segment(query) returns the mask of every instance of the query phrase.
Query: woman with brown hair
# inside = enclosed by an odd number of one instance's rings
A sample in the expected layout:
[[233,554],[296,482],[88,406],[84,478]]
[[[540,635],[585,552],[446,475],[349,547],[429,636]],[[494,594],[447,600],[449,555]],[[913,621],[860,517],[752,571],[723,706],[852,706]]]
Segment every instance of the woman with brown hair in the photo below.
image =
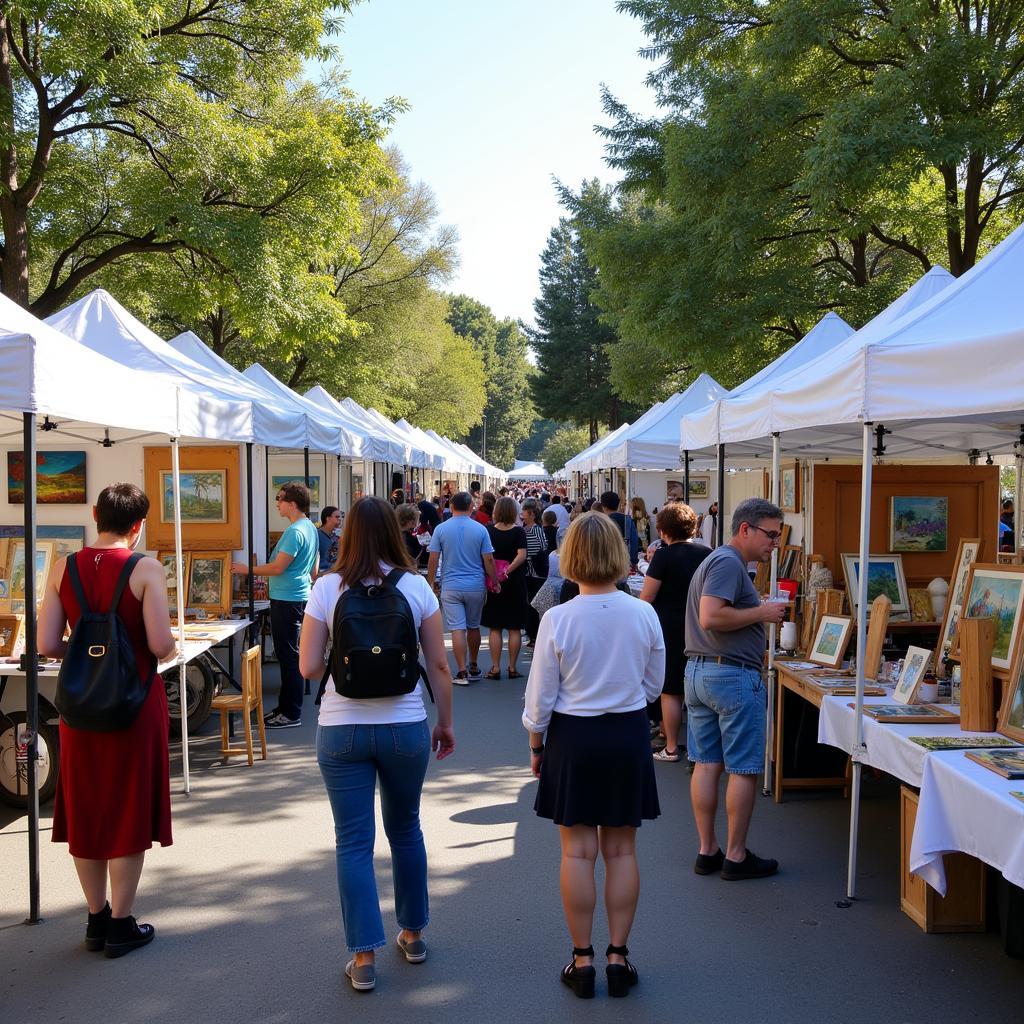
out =
[[492,523],[487,528],[494,551],[494,558],[507,563],[506,576],[501,583],[500,592],[489,592],[481,617],[481,625],[489,627],[488,644],[492,667],[484,678],[501,679],[501,660],[504,630],[508,630],[508,678],[513,679],[522,677],[517,668],[517,661],[521,652],[522,630],[526,625],[528,601],[526,577],[527,541],[523,529],[516,525],[518,506],[515,500],[509,497],[501,497],[495,503]]
[[[172,844],[168,746],[168,712],[165,689],[156,669],[157,662],[174,654],[164,569],[156,559],[147,557],[134,564],[116,610],[128,633],[140,681],[149,686],[145,702],[128,729],[89,732],[60,722],[60,763],[51,841],[67,842],[89,909],[85,948],[117,958],[153,940],[156,930],[149,924],[138,924],[131,914],[147,851],[155,841],[166,847]],[[98,533],[95,543],[53,565],[44,591],[39,623],[38,651],[45,656],[64,658],[68,645],[63,639],[67,625],[73,627],[87,610],[107,612],[116,593],[118,580],[139,542],[149,507],[148,497],[134,484],[118,483],[103,489],[93,510]],[[88,608],[84,608],[66,565],[72,557]]]
[[660,814],[645,707],[660,691],[664,676],[664,645],[658,619],[650,607],[617,590],[616,583],[628,570],[628,555],[618,528],[602,513],[586,513],[570,525],[561,549],[561,574],[579,583],[580,596],[547,612],[542,618],[525,696],[523,723],[530,733],[531,769],[540,780],[535,803],[536,813],[560,826],[562,856],[560,876],[563,905],[573,945],[573,960],[562,970],[561,979],[581,999],[594,996],[595,973],[591,935],[596,898],[594,873],[599,850],[605,863],[605,905],[611,942],[606,951],[609,994],[624,997],[638,980],[626,946],[637,906],[639,882],[635,845],[637,827]]
[[389,503],[377,497],[363,497],[351,506],[333,570],[317,579],[306,607],[300,646],[300,668],[308,679],[322,676],[333,627],[335,607],[351,581],[381,587],[393,569],[404,570],[396,585],[412,612],[437,707],[437,724],[431,733],[419,683],[410,693],[361,700],[340,695],[331,675],[326,676],[317,732],[317,758],[334,815],[338,882],[347,945],[353,956],[344,969],[354,989],[365,991],[375,988],[375,951],[386,944],[373,866],[375,789],[379,777],[384,828],[391,848],[397,918],[402,930],[395,941],[409,963],[421,963],[428,953],[421,933],[428,923],[427,859],[419,817],[420,797],[431,750],[440,760],[454,751],[451,682],[438,602],[429,584],[416,572],[400,536],[397,518]]

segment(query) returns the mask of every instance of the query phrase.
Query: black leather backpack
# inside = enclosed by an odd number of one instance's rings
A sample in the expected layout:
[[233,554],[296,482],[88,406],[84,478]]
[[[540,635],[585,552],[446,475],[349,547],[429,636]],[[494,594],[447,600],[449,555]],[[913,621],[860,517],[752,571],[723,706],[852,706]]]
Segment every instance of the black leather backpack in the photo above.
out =
[[140,679],[133,646],[126,627],[117,612],[120,599],[136,564],[145,556],[135,552],[127,560],[120,573],[109,610],[102,612],[89,609],[74,554],[67,559],[66,568],[80,611],[80,616],[71,632],[66,653],[59,672],[55,700],[56,707],[66,724],[74,728],[89,731],[117,731],[126,729],[134,722],[148,695],[156,667],[155,657],[144,681]]

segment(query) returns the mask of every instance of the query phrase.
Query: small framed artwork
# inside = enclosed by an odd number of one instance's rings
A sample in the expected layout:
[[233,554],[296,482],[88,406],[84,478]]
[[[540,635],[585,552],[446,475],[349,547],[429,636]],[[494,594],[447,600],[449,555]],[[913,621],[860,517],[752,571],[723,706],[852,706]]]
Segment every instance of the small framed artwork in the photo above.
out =
[[908,592],[911,609],[911,617],[913,621],[922,622],[929,622],[933,620],[933,613],[931,596],[927,589],[919,589],[911,588]]
[[[194,470],[180,471],[180,485],[181,521],[183,525],[194,524],[222,524],[228,522],[226,483],[227,471],[216,470]],[[174,524],[173,471],[160,471],[160,491],[161,499],[160,522],[166,524]]]
[[[879,594],[885,594],[892,603],[891,610],[892,614],[909,614],[910,610],[908,590],[903,567],[901,554],[869,555],[867,599],[869,606]],[[859,593],[859,577],[860,555],[843,553],[842,558],[848,599],[852,612],[856,616]]]
[[[310,504],[309,517],[315,521],[321,507],[321,476],[310,475],[308,487],[310,496]],[[283,485],[290,483],[298,483],[306,486],[306,478],[301,475],[275,475],[271,477],[270,504],[273,519],[274,500],[278,492]]]
[[[1006,566],[991,564],[973,563],[970,567],[961,614],[970,617],[989,617],[994,621],[995,637],[992,655],[992,671],[1003,678],[1012,672],[1020,636],[1024,609],[1024,566]],[[954,640],[954,655],[959,649],[958,633]]]
[[3,614],[0,618],[0,657],[13,657],[20,639],[24,620],[23,615]]
[[893,699],[898,703],[904,705],[914,704],[921,683],[932,659],[933,652],[927,649],[911,646],[908,650],[904,661],[904,665],[893,694]]
[[[177,605],[177,557],[175,552],[159,552],[157,557],[164,569],[167,588],[169,606],[172,611],[176,611]],[[182,577],[183,583],[187,587],[190,578],[189,573],[191,553],[183,551]]]
[[890,552],[943,552],[947,550],[948,521],[948,499],[944,497],[913,497],[893,496],[890,500]]
[[1003,689],[1003,698],[1000,710],[998,729],[1000,733],[1024,744],[1024,659],[1022,659],[1014,678],[1007,680]]
[[231,602],[231,591],[230,570],[231,558],[229,552],[198,552],[191,552],[187,591],[186,608],[202,608],[209,615],[223,616],[229,614]]
[[801,508],[800,501],[801,497],[800,490],[800,468],[799,461],[780,465],[779,491],[780,499],[780,506],[783,511],[798,513]]
[[802,546],[787,546],[780,551],[778,558],[778,577],[788,579],[799,579]]
[[[12,602],[20,602],[21,608],[17,610],[24,611],[26,572],[25,543],[24,539],[15,539],[10,542],[6,577],[9,581],[10,595]],[[35,595],[37,603],[41,600],[47,577],[53,561],[54,549],[54,542],[47,540],[37,540],[35,556]],[[10,606],[13,613],[16,609],[14,603]]]
[[[61,451],[39,450],[36,456],[36,504],[86,504],[86,451]],[[24,504],[25,498],[24,484],[25,478],[24,453],[20,451],[10,451],[7,456],[8,474],[8,503],[13,504]]]
[[852,617],[824,615],[820,622],[808,657],[810,661],[832,668],[837,668],[841,665],[854,623]]

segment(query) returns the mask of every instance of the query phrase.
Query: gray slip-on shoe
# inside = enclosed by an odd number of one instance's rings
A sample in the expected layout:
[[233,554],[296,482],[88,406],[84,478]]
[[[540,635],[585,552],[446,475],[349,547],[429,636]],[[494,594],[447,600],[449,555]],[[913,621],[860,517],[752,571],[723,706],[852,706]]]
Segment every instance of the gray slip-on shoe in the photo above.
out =
[[353,988],[358,991],[369,991],[375,989],[375,964],[369,964],[358,966],[353,958],[346,966],[345,972],[349,979]]
[[408,963],[422,963],[427,958],[427,946],[424,940],[420,939],[409,941],[404,941],[400,933],[396,940],[398,948],[402,951]]

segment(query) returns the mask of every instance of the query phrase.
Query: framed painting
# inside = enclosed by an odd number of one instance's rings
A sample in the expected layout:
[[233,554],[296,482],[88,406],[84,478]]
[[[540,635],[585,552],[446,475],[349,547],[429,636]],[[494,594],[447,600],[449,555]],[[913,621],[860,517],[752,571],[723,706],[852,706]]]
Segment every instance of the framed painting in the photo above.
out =
[[229,614],[231,603],[231,583],[230,574],[231,552],[207,552],[198,551],[191,553],[187,589],[186,607],[202,609],[208,614],[222,616]]
[[[11,611],[24,611],[26,576],[26,556],[24,539],[15,539],[10,542],[6,576],[9,583],[10,600],[20,604],[20,609],[14,602],[11,606]],[[44,586],[53,560],[54,542],[47,540],[37,540],[35,556],[35,595],[37,603],[41,600]]]
[[[221,524],[227,522],[226,491],[226,470],[198,471],[180,471],[180,485],[181,519],[183,527],[187,524]],[[160,471],[160,492],[161,498],[160,521],[164,524],[174,524],[173,471]]]
[[908,650],[904,661],[904,665],[893,693],[893,699],[900,704],[907,705],[915,703],[919,688],[931,662],[933,652],[927,649],[911,646]]
[[[86,451],[61,451],[39,450],[36,456],[36,504],[86,504]],[[12,504],[24,504],[25,498],[24,483],[25,477],[24,454],[20,451],[9,451],[7,457],[8,479],[8,502]]]
[[[910,614],[909,596],[901,556],[897,554],[869,555],[867,598],[869,605],[880,594],[887,595],[892,603],[891,612],[895,614]],[[844,554],[842,556],[848,599],[852,612],[856,616],[858,603],[860,558],[859,554]]]
[[13,656],[20,640],[24,619],[22,615],[8,614],[1,614],[0,619],[0,657],[8,658]]
[[[297,483],[305,485],[305,478],[301,475],[272,475],[269,495],[272,521],[276,516],[274,510],[274,500],[280,488],[287,483]],[[312,474],[309,478],[310,505],[309,518],[315,521],[318,517],[321,506],[321,476]]]
[[1000,733],[1024,744],[1024,658],[1021,658],[1014,677],[1004,682],[1003,696],[997,729]]
[[[165,552],[158,552],[157,557],[164,569],[167,589],[169,606],[172,611],[177,611],[177,557],[174,551]],[[183,550],[182,578],[183,585],[187,587],[190,578],[189,573],[191,553]]]
[[[691,474],[690,479],[690,500],[703,500],[710,498],[710,475],[706,474]],[[680,480],[679,485],[681,497],[685,492],[683,484]],[[675,482],[670,480],[669,486]]]
[[933,621],[933,613],[931,596],[927,589],[920,589],[911,588],[908,592],[910,601],[912,621],[921,622],[928,622]]
[[915,497],[891,496],[890,501],[890,552],[943,552],[947,550],[948,523],[948,497]]
[[[993,672],[1004,678],[1012,672],[1021,632],[1022,616],[1024,609],[1024,566],[1003,566],[994,564],[973,563],[970,568],[960,614],[972,617],[991,617],[995,628],[995,639],[992,655]],[[953,654],[959,653],[959,634],[954,637]]]
[[[241,482],[239,467],[239,450],[237,446],[204,445],[180,448],[180,469],[182,481],[182,545],[185,550],[240,550],[242,545]],[[170,447],[166,446],[144,447],[144,488],[152,501],[146,524],[146,545],[150,550],[169,551],[175,548]]]
[[795,546],[787,546],[780,551],[778,558],[778,577],[788,579],[798,579],[801,567],[800,563],[803,549],[800,545]]
[[955,560],[944,612],[939,644],[936,650],[934,667],[937,674],[941,669],[943,660],[949,656],[954,648],[958,620],[961,614],[970,568],[977,559],[981,543],[980,538],[962,538],[959,543]]
[[840,668],[853,627],[853,618],[845,616],[824,615],[820,622],[807,660],[832,668]]
[[779,490],[780,506],[783,511],[798,513],[801,508],[800,501],[801,497],[800,490],[800,468],[799,461],[780,465]]

